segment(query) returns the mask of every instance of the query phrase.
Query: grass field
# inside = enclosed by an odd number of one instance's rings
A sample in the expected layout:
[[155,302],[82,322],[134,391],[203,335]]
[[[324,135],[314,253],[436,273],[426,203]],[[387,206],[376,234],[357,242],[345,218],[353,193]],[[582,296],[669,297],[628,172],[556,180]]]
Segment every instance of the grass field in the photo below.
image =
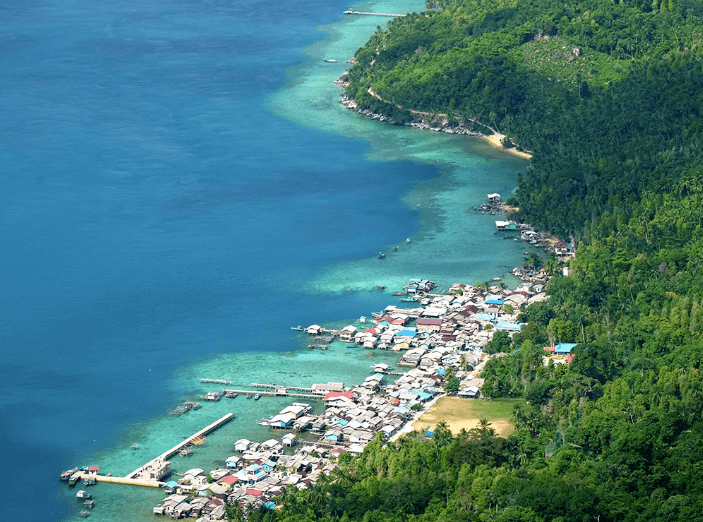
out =
[[457,434],[462,428],[468,430],[478,427],[480,419],[488,419],[498,435],[505,437],[513,431],[514,427],[510,421],[514,405],[525,402],[517,399],[485,400],[462,399],[453,397],[442,397],[416,421],[413,427],[416,430],[425,430],[429,425],[433,430],[439,421],[445,421],[452,433]]

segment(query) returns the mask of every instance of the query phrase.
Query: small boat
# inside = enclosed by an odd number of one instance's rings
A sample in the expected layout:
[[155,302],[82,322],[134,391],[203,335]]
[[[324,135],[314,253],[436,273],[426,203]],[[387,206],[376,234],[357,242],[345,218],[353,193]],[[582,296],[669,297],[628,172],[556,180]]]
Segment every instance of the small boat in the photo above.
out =
[[496,282],[501,281],[501,278],[499,277],[495,277],[491,279],[493,280],[492,281]]
[[132,450],[136,450],[139,449],[139,444],[132,444],[131,447]]
[[238,395],[238,393],[234,392],[227,392],[226,395],[227,398],[235,399]]
[[394,251],[398,251],[399,249],[398,245],[395,245],[393,248]]
[[257,393],[254,397],[255,400],[259,400],[261,396],[261,395]]
[[82,518],[86,518],[88,517],[90,513],[86,510],[85,509],[80,512],[80,517]]
[[253,398],[252,397],[252,394],[251,393],[247,393],[247,394],[246,398],[249,399]]
[[381,252],[379,252],[378,257],[380,259],[385,259],[386,256],[385,253]]
[[70,486],[75,486],[76,484],[80,479],[83,473],[82,471],[78,471],[71,475],[69,479],[68,484]]
[[62,472],[60,476],[60,481],[67,482],[68,482],[70,478],[74,473],[78,471],[78,467],[68,470]]
[[304,329],[303,327],[299,325],[300,326],[295,327],[291,327],[291,330],[299,331],[303,331]]
[[334,59],[326,59],[325,62],[330,63],[336,63],[338,62]]
[[96,482],[95,478],[89,477],[84,479],[83,484],[85,487],[91,486],[96,484]]
[[410,238],[407,238],[406,240],[406,244],[407,242],[408,244],[411,242]]
[[396,292],[391,295],[395,296],[402,296],[405,294],[402,292]]
[[87,500],[85,500],[83,504],[86,508],[92,509],[94,506],[95,501],[91,499]]
[[88,493],[87,494],[85,490],[81,490],[76,493],[76,498],[79,500],[88,500],[92,498],[92,495]]

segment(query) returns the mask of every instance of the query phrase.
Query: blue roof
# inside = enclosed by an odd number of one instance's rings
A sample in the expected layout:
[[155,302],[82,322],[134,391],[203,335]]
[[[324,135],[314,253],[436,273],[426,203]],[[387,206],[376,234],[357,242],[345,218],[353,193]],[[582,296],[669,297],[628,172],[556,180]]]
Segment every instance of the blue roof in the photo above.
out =
[[490,300],[486,300],[486,304],[489,304],[502,305],[506,303],[502,300],[498,299],[488,299]]
[[348,422],[346,419],[341,419],[337,421],[336,424],[339,424],[345,426],[349,423]]
[[172,488],[178,485],[179,484],[175,481],[170,481],[166,483],[163,485],[166,487]]
[[416,331],[406,329],[397,333],[396,336],[409,337],[415,337],[417,333]]
[[476,318],[480,320],[490,320],[493,318],[489,315],[484,313],[480,313],[476,315]]
[[437,373],[441,375],[445,375],[446,371],[442,368],[438,368],[437,371]]
[[572,249],[573,247],[572,243],[567,243],[567,247],[568,249]]
[[263,505],[268,509],[272,509],[272,510],[276,508],[276,504],[274,502],[268,501]]
[[384,320],[384,321],[379,322],[379,325],[385,326],[389,326],[390,324],[390,323]]
[[579,344],[580,343],[561,343],[555,346],[555,353],[570,353],[573,348]]
[[408,408],[400,407],[400,406],[395,408],[391,411],[396,412],[407,413],[411,410],[406,409]]
[[495,324],[496,329],[518,330],[521,330],[521,324],[513,323],[511,322],[501,321]]

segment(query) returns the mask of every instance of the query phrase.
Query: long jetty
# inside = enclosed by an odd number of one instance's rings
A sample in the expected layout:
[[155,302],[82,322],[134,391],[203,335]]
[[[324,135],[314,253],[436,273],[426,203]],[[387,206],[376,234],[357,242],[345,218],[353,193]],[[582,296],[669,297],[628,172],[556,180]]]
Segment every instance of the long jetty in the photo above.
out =
[[305,387],[289,386],[285,385],[267,384],[251,383],[251,386],[259,388],[278,389],[294,390],[299,391],[314,393],[312,389],[313,388]]
[[124,478],[131,479],[153,463],[158,460],[166,460],[181,450],[185,446],[198,437],[206,435],[230,421],[235,417],[235,413],[229,413],[181,442],[147,463],[133,471]]
[[363,12],[351,10],[344,11],[344,15],[364,15],[371,16],[394,17],[405,17],[405,14],[397,14],[381,13],[367,12]]
[[255,390],[226,389],[222,390],[226,393],[248,394],[253,395],[258,394],[263,396],[280,397],[294,397],[310,399],[322,399],[324,395],[318,394],[308,394],[293,392],[289,392],[285,387],[281,387],[274,390],[275,391]]
[[235,413],[229,413],[186,439],[124,477],[117,477],[102,475],[95,473],[84,473],[80,475],[81,480],[88,478],[101,482],[148,487],[161,487],[164,483],[158,480],[142,479],[134,478],[143,470],[159,460],[165,460],[172,456],[188,444],[198,437],[208,434],[235,418]]

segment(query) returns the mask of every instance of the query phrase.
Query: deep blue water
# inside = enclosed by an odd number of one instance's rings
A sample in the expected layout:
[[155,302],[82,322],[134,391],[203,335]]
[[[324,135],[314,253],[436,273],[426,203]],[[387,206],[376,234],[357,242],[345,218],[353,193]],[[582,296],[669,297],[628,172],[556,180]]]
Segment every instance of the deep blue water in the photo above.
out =
[[347,3],[336,0],[306,0],[292,4],[276,0],[227,2],[222,0],[0,1],[0,292],[0,346],[2,350],[0,413],[1,459],[8,490],[31,494],[33,502],[9,501],[2,516],[29,521],[59,520],[64,514],[55,500],[59,472],[108,447],[131,424],[163,413],[180,395],[166,385],[177,367],[227,351],[276,351],[291,346],[290,326],[357,316],[387,304],[387,295],[369,291],[341,295],[305,294],[300,288],[320,269],[335,262],[366,257],[418,231],[419,219],[399,198],[415,183],[437,175],[431,166],[406,162],[377,164],[362,159],[370,145],[302,127],[270,114],[264,98],[286,82],[286,70],[306,60],[302,48],[323,37],[317,26],[338,20]]
[[[30,492],[37,502],[10,502],[6,518],[43,521],[60,518],[52,500],[59,472],[107,445],[130,423],[160,413],[175,400],[163,386],[177,366],[227,350],[279,350],[291,342],[288,326],[347,316],[378,307],[381,299],[374,294],[347,296],[298,295],[298,286],[323,264],[373,251],[416,230],[417,220],[398,200],[410,182],[433,175],[432,168],[410,164],[383,165],[383,184],[367,191],[366,181],[379,178],[381,168],[360,159],[367,145],[301,128],[268,113],[263,97],[286,82],[285,69],[306,59],[301,49],[322,36],[316,26],[336,20],[345,3],[327,0],[296,2],[297,14],[281,16],[287,1],[219,1],[14,1],[0,3],[0,165],[0,317],[3,363],[0,405],[3,473],[12,478],[11,490]],[[373,227],[380,214],[360,211],[380,206],[385,227]]]

